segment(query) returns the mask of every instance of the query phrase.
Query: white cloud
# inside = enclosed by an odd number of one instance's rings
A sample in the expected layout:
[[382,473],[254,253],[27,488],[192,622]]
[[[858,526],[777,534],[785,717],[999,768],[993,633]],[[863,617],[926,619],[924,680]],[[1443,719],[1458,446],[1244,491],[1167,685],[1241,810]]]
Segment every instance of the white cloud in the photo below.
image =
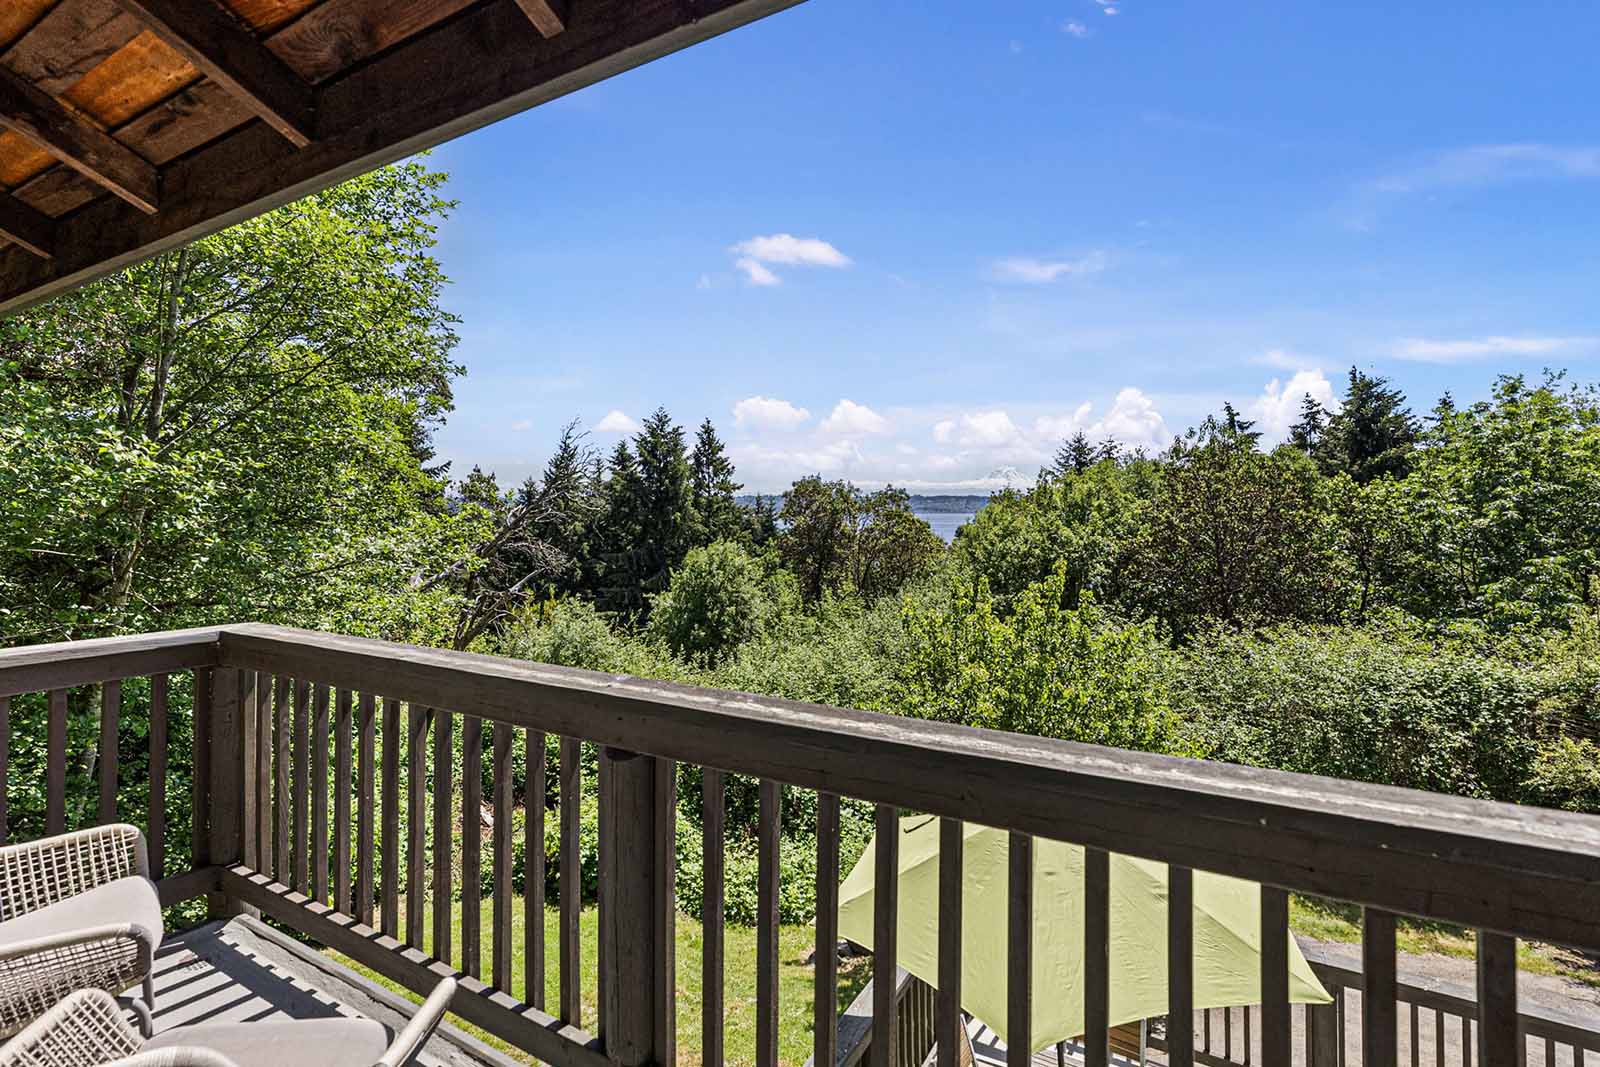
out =
[[1520,181],[1600,179],[1600,145],[1566,146],[1529,142],[1521,143],[1477,145],[1434,153],[1391,171],[1358,183],[1353,190],[1346,223],[1356,230],[1370,230],[1386,206],[1401,198],[1443,190],[1491,186]]
[[841,436],[873,435],[888,433],[892,428],[889,421],[869,407],[847,399],[841,399],[819,428],[826,434]]
[[1084,402],[1069,416],[1040,416],[1034,420],[1034,434],[1042,439],[1060,441],[1070,437],[1077,432],[1086,428],[1091,423],[1092,403]]
[[1082,39],[1090,35],[1091,30],[1083,23],[1076,20],[1068,20],[1062,24],[1062,31],[1075,38]]
[[1076,259],[1064,260],[1046,260],[1029,257],[1016,257],[1003,259],[994,263],[991,269],[991,277],[998,281],[1026,284],[1048,284],[1064,277],[1089,275],[1103,271],[1106,266],[1106,255],[1100,251],[1095,251]]
[[955,419],[942,420],[933,427],[933,435],[936,442],[943,444],[954,444],[968,448],[994,448],[1016,444],[1024,440],[1024,436],[1005,410],[990,410],[961,415]]
[[510,427],[513,432],[524,432],[532,429],[533,424],[531,420],[527,419],[523,419],[515,422]]
[[1281,441],[1288,437],[1290,427],[1299,420],[1303,398],[1308,395],[1330,411],[1337,411],[1340,406],[1330,382],[1320,369],[1307,369],[1296,372],[1285,384],[1275,377],[1266,385],[1261,395],[1250,404],[1248,414],[1256,421],[1261,432],[1270,440]]
[[1408,361],[1441,364],[1457,363],[1498,356],[1513,357],[1536,357],[1588,351],[1600,344],[1600,338],[1575,336],[1560,337],[1556,336],[1488,336],[1474,339],[1442,340],[1422,338],[1407,338],[1397,342],[1393,351],[1394,357]]
[[712,289],[715,284],[712,278],[707,274],[702,273],[699,277],[696,283],[696,288],[703,291]]
[[619,433],[628,434],[637,433],[640,429],[640,425],[622,411],[613,409],[591,428],[593,432],[606,433]]
[[793,430],[810,418],[810,412],[785,400],[757,395],[743,399],[736,403],[732,409],[736,426],[747,429],[762,429]]
[[775,286],[780,284],[782,279],[757,260],[747,257],[743,257],[735,260],[735,267],[744,272],[750,284],[757,286]]
[[815,238],[799,238],[787,233],[765,236],[757,236],[732,246],[731,252],[763,262],[787,265],[801,265],[840,268],[851,266],[852,261],[829,242]]
[[1172,437],[1161,414],[1150,397],[1138,388],[1128,387],[1119,391],[1108,414],[1089,429],[1089,435],[1110,437],[1128,446],[1155,449],[1165,447]]
[[1106,16],[1114,16],[1118,14],[1120,10],[1120,5],[1119,0],[1094,0]]

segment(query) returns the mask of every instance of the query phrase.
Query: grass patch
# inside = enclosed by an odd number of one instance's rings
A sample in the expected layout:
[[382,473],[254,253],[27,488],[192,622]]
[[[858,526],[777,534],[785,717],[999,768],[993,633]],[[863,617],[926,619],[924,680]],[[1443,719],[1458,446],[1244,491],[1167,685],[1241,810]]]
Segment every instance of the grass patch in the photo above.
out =
[[[1292,895],[1290,923],[1295,932],[1323,941],[1358,943],[1361,939],[1361,909],[1358,905]],[[1471,960],[1476,958],[1476,938],[1471,929],[1452,924],[1401,916],[1397,923],[1397,947],[1400,952],[1417,955],[1432,954]],[[1567,978],[1600,989],[1600,973],[1566,950],[1536,942],[1518,941],[1518,969],[1529,973]]]
[[[789,924],[779,929],[779,1054],[784,1067],[801,1067],[810,1054],[812,1045],[814,928]],[[756,1037],[756,930],[732,924],[725,929],[724,1000],[725,1059],[729,1065],[754,1065]],[[679,913],[676,926],[678,1063],[694,1066],[702,1063],[702,926],[698,920]],[[593,1031],[597,1018],[597,910],[588,907],[581,916],[582,979],[580,983],[583,1027]],[[545,1007],[551,1011],[558,1002],[559,980],[556,965],[559,913],[549,908],[545,915],[546,972]],[[838,1011],[842,1011],[871,977],[870,959],[840,960]],[[524,913],[520,898],[513,907],[512,994],[526,1001],[524,981]],[[492,973],[491,900],[483,900],[481,956],[485,978]],[[329,951],[341,963],[412,1000],[420,999],[404,988],[343,955]],[[452,1021],[485,1042],[527,1063],[533,1057],[458,1019]],[[460,965],[461,915],[458,901],[452,913],[452,961]],[[431,913],[425,925],[424,951],[434,952]]]

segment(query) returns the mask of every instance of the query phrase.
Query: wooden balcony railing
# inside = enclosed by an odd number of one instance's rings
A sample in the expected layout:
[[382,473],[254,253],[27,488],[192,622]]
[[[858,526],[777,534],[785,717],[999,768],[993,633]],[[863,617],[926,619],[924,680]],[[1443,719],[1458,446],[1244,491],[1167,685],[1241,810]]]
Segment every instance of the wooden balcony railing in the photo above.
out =
[[[1086,845],[1087,1063],[1107,1063],[1108,978],[1106,964],[1109,850],[1169,864],[1170,1018],[1192,1018],[1190,872],[1200,868],[1262,882],[1262,945],[1285,946],[1290,890],[1363,905],[1361,1061],[1367,1067],[1397,1067],[1401,996],[1396,976],[1395,915],[1405,913],[1478,929],[1478,985],[1470,1010],[1481,1063],[1523,1063],[1532,1029],[1517,1007],[1515,952],[1518,937],[1600,951],[1600,818],[1046,740],[623,677],[256,624],[0,651],[0,777],[6,774],[7,713],[20,694],[47,707],[46,832],[80,819],[140,818],[118,808],[119,697],[126,679],[151,678],[147,823],[165,901],[206,897],[217,914],[251,907],[419,992],[445,973],[462,978],[454,1012],[545,1062],[574,1067],[675,1062],[674,872],[677,763],[705,767],[704,1064],[722,1062],[722,789],[728,773],[759,777],[757,1067],[777,1066],[780,789],[818,790],[815,1063],[836,1061],[834,942],[841,796],[872,802],[884,828],[904,809],[940,815],[956,846],[962,819],[1011,831],[1011,1062],[1027,1062],[1028,988],[1032,836]],[[598,1027],[585,1030],[581,1016],[580,807],[583,744],[598,745],[599,844]],[[175,872],[164,862],[169,694],[192,685],[193,865]],[[464,894],[460,945],[438,909],[427,954],[426,899],[449,900],[457,848],[465,885],[477,886],[480,820],[468,817],[454,842],[451,802],[457,786],[468,813],[480,802],[482,731],[489,731],[492,891],[486,918],[473,891]],[[1260,1063],[1294,1062],[1286,952],[1263,952],[1263,1002],[1253,1014]],[[514,738],[520,732],[526,753],[524,1003],[512,995]],[[544,943],[545,735],[559,736],[560,923],[552,954]],[[81,784],[81,752],[69,752],[68,707],[99,695],[98,804],[68,797],[69,759]],[[960,938],[943,937],[934,1014],[938,1067],[955,1066]],[[896,907],[893,847],[879,849],[874,973],[893,974]],[[894,984],[882,983],[872,1017],[871,1067],[897,1064]],[[959,847],[941,849],[941,917],[958,913]],[[1194,1027],[1168,1027],[1169,1063],[1197,1063]],[[1561,1031],[1561,1042],[1600,1054],[1590,1037]],[[547,967],[559,975],[556,1003],[543,1003]],[[484,922],[491,931],[488,968],[477,950]],[[452,734],[459,727],[467,744],[458,769]],[[430,748],[434,804],[428,811]]]

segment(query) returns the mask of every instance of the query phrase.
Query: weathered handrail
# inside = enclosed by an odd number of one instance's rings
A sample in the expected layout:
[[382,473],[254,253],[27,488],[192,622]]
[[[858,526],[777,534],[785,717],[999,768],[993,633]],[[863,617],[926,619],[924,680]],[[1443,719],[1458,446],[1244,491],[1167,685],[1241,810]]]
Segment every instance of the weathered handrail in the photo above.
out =
[[663,682],[267,626],[225,627],[220,663],[387,694],[428,706],[460,709],[485,718],[853,797],[1189,866],[1372,906],[1520,936],[1600,949],[1600,818],[1313,776],[1120,750]]
[[[445,973],[462,979],[454,1008],[470,1020],[561,1067],[633,1066],[675,1060],[673,913],[677,762],[704,766],[706,816],[705,985],[721,987],[722,771],[760,777],[756,1067],[777,1067],[780,785],[818,790],[818,882],[838,878],[840,796],[876,803],[880,830],[904,808],[941,816],[940,925],[960,913],[960,820],[1011,830],[1009,956],[1014,1064],[1024,1063],[1029,1023],[1032,836],[1086,845],[1086,939],[1105,944],[1111,895],[1105,856],[1113,850],[1169,864],[1170,1016],[1191,1018],[1190,870],[1208,870],[1261,882],[1262,1006],[1256,1031],[1264,1062],[1289,1062],[1288,890],[1363,904],[1363,1064],[1396,1063],[1395,912],[1460,923],[1480,930],[1478,1035],[1487,1062],[1509,1061],[1526,1019],[1517,1013],[1514,950],[1517,936],[1600,950],[1600,818],[1057,741],[516,661],[247,623],[193,631],[0,651],[0,727],[12,695],[49,691],[51,820],[62,821],[68,689],[100,686],[102,745],[116,746],[119,680],[149,673],[165,694],[169,674],[195,672],[195,865],[168,882],[171,893],[211,893],[215,909],[254,907],[418,990]],[[579,944],[583,744],[599,749],[600,959],[597,1032],[584,1029]],[[559,736],[559,1003],[544,1011],[543,887],[546,735]],[[511,995],[512,738],[526,744],[526,1004]],[[470,812],[477,804],[484,742],[492,743],[493,975],[482,981],[476,816],[454,837],[453,782]],[[1102,953],[1086,955],[1086,1062],[1107,1063],[1108,981]],[[875,971],[896,965],[893,833],[877,862]],[[961,938],[943,936],[933,1033],[957,1034]],[[899,1033],[897,999],[880,995],[873,1008],[870,1067],[892,1067]],[[816,1048],[824,1061],[835,1056],[835,971],[816,970]],[[462,847],[462,946],[454,953],[438,902],[451,900],[456,848]],[[1168,1036],[1174,1067],[1209,1060],[1182,1031]],[[116,812],[116,760],[101,763],[100,813]],[[939,1067],[955,1067],[956,1046],[941,1038],[935,1051]],[[708,1067],[721,1067],[716,1018],[710,1019]],[[435,901],[434,942],[425,953],[425,907]],[[165,760],[165,722],[150,751]],[[834,924],[817,924],[829,952]],[[468,745],[458,766],[454,737]]]

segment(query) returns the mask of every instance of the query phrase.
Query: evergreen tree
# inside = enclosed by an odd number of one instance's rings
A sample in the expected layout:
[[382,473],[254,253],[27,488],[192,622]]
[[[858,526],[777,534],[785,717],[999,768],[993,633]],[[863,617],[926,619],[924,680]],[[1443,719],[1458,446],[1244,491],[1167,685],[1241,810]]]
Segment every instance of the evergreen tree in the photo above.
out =
[[1314,454],[1325,473],[1345,472],[1360,485],[1385,476],[1404,477],[1410,468],[1410,455],[1419,437],[1418,421],[1406,406],[1404,394],[1398,388],[1391,388],[1386,378],[1364,374],[1352,366],[1342,410],[1330,419],[1323,441]]
[[595,572],[590,580],[601,606],[609,610],[630,611],[641,607],[638,551],[642,502],[642,487],[638,464],[628,441],[622,440],[614,447],[606,464],[607,478],[602,496],[602,517],[598,526],[597,557],[591,564]]
[[692,496],[696,525],[694,540],[696,544],[707,544],[719,540],[738,540],[744,532],[743,516],[734,496],[743,487],[734,480],[735,469],[711,421],[707,417],[699,428],[690,462]]
[[633,441],[638,463],[638,508],[636,512],[639,594],[658,593],[667,587],[671,570],[680,565],[692,542],[696,522],[692,485],[692,475],[683,428],[674,424],[666,408],[658,408],[646,421]]
[[1079,430],[1070,438],[1064,441],[1057,451],[1050,473],[1058,477],[1064,477],[1070,474],[1081,474],[1088,470],[1099,458],[1095,447],[1084,432]]
[[1291,426],[1289,443],[1293,446],[1309,456],[1314,453],[1326,435],[1328,422],[1328,413],[1321,403],[1308,393],[1303,396],[1300,412],[1300,420]]
[[1255,420],[1244,419],[1237,409],[1229,402],[1225,402],[1222,422],[1220,428],[1222,434],[1230,441],[1247,445],[1253,450],[1258,444],[1261,434],[1253,429],[1256,424]]
[[766,495],[757,495],[755,502],[748,514],[749,539],[753,546],[760,549],[774,541],[779,533],[779,498]]
[[1119,443],[1112,437],[1108,435],[1101,442],[1096,449],[1095,462],[1108,461],[1117,462],[1121,457],[1122,451]]

